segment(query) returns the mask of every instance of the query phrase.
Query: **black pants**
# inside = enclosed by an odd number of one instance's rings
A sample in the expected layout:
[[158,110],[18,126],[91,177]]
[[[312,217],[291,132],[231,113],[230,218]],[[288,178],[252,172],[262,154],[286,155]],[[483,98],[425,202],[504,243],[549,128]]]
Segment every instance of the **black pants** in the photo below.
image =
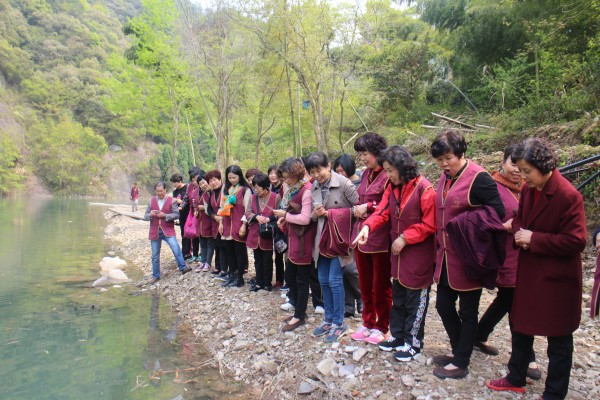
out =
[[200,241],[199,237],[196,237],[192,239],[191,238],[192,256],[197,257],[198,257],[199,253],[200,245]]
[[430,287],[423,289],[410,289],[400,284],[398,280],[394,279],[392,285],[392,307],[390,321],[390,330],[393,337],[404,340],[404,343],[418,349],[422,349],[424,336],[425,322],[429,301],[429,297]]
[[224,243],[227,263],[227,272],[236,276],[240,279],[244,278],[243,277],[245,264],[247,266],[247,249],[245,243],[236,241],[232,239],[230,240],[223,240]]
[[181,241],[182,252],[183,256],[187,259],[191,256],[191,239],[185,238],[184,235],[184,229],[187,218],[187,213],[186,215],[180,214],[179,223],[180,223]]
[[[548,337],[548,346],[547,353],[549,361],[548,370],[543,397],[544,400],[560,400],[565,399],[567,395],[571,369],[572,365],[573,343],[573,335]],[[534,337],[512,331],[512,353],[508,365],[509,373],[507,377],[508,381],[513,385],[521,387],[526,384],[526,375],[529,362],[529,354],[533,352],[533,345]]]
[[295,308],[294,317],[300,319],[305,319],[306,315],[309,292],[309,285],[311,269],[314,269],[314,262],[309,265],[297,265],[287,259],[286,263],[285,276],[286,281],[289,287],[288,295],[289,301]]
[[[436,308],[441,318],[445,329],[449,337],[454,357],[453,364],[458,367],[464,369],[468,367],[477,333],[478,317],[478,310],[480,299],[482,293],[481,289],[469,291],[457,291],[441,283],[437,287]],[[457,298],[459,301],[459,307],[457,312],[456,305]]]
[[283,253],[279,253],[276,251],[274,251],[275,255],[275,281],[278,282],[283,283],[285,278],[284,275],[284,255]]
[[227,271],[227,263],[226,259],[224,242],[219,234],[214,240],[215,263],[214,266],[215,270],[222,271]]
[[263,250],[259,248],[253,251],[255,264],[256,276],[256,285],[263,288],[272,286],[273,266],[273,250]]
[[345,313],[354,315],[356,310],[360,314],[362,310],[362,300],[359,285],[358,273],[356,264],[354,261],[352,264],[346,265],[343,269],[343,277],[345,296]]
[[[486,311],[479,321],[478,328],[477,341],[483,342],[487,342],[490,334],[492,333],[495,327],[502,319],[506,314],[510,314],[512,307],[515,287],[498,287],[497,295]],[[535,362],[535,352],[532,351],[529,362]]]

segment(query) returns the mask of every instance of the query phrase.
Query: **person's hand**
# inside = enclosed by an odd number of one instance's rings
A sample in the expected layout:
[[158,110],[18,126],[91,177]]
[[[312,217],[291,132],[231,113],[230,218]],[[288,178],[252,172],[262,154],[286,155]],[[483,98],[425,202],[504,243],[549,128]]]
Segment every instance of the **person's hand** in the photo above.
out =
[[265,224],[269,222],[270,221],[268,217],[262,216],[256,216],[257,221],[261,224]]
[[240,227],[239,232],[238,232],[240,237],[244,237],[246,235],[247,231],[247,226],[246,224],[242,224]]
[[406,240],[403,235],[401,235],[394,241],[391,248],[392,254],[397,255],[401,254],[400,253],[406,245]]
[[328,214],[328,210],[325,209],[322,204],[320,204],[314,208],[312,215],[313,215],[313,219],[316,219],[323,216],[327,216]]
[[182,211],[182,207],[178,207],[178,210],[181,211]]
[[165,214],[161,211],[159,211],[157,215],[157,216],[159,219],[163,219],[165,218]]
[[527,250],[530,248],[532,233],[534,233],[530,230],[528,230],[520,228],[520,230],[515,233],[515,240],[516,244],[525,250]]
[[278,209],[274,209],[273,211],[274,215],[278,218],[285,217],[286,211],[284,210]]
[[218,231],[220,235],[223,235],[224,227],[223,229],[223,224],[221,220],[219,220],[219,222]]
[[354,207],[354,216],[357,218],[362,219],[366,218],[367,214],[367,204],[361,204],[363,205],[358,205]]
[[196,218],[199,218],[199,214],[197,210],[196,212],[195,210],[194,215]]
[[182,199],[181,198],[177,198],[176,200],[177,204],[181,204],[182,203]]
[[364,226],[359,233],[356,238],[352,243],[352,245],[356,245],[357,243],[361,245],[363,245],[367,243],[370,230],[369,226]]
[[508,233],[513,233],[512,228],[512,223],[513,219],[512,218],[507,221],[503,223],[504,228],[505,228]]
[[285,219],[286,218],[282,217],[278,219],[277,224],[278,228],[283,231],[284,227],[286,223]]

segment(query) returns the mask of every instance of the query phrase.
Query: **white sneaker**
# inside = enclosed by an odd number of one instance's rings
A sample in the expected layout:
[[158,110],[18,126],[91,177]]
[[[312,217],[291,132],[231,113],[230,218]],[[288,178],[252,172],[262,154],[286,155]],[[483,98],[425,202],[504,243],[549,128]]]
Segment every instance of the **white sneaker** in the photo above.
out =
[[288,302],[285,303],[280,306],[280,308],[281,310],[288,311],[294,310],[296,308],[293,305]]
[[287,293],[286,291],[285,293],[283,293],[281,294],[281,298],[287,299],[288,298]]
[[315,314],[320,314],[324,315],[325,311],[323,307],[321,306],[317,306],[315,309]]

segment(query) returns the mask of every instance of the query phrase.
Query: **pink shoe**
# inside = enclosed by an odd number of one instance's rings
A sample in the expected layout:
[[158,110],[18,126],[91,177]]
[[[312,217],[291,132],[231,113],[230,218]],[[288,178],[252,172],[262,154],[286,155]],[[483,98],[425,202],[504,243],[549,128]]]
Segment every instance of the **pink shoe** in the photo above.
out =
[[205,272],[209,272],[210,270],[210,265],[208,263],[204,263],[204,265],[202,271]]
[[364,326],[361,326],[357,331],[350,335],[353,340],[358,341],[362,341],[368,338],[371,333],[369,329]]
[[372,329],[374,330],[371,330],[371,334],[363,341],[371,344],[378,345],[383,341],[385,340],[385,335],[380,331],[376,329]]

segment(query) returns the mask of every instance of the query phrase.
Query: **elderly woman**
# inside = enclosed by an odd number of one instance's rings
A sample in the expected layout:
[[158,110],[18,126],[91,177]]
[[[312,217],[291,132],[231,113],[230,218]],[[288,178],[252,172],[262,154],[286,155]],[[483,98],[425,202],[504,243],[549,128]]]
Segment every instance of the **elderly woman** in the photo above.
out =
[[533,346],[534,336],[546,336],[548,341],[548,352],[549,363],[543,399],[564,399],[568,391],[573,349],[573,333],[579,326],[581,315],[582,285],[582,265],[580,253],[584,250],[586,242],[586,222],[582,195],[558,172],[556,157],[550,144],[542,139],[530,138],[519,144],[511,155],[527,184],[523,189],[518,211],[512,222],[515,244],[520,247],[519,252],[516,284],[511,315],[512,327],[512,352],[508,366],[509,374],[501,379],[488,381],[485,385],[494,390],[524,392],[529,359]]
[[[351,262],[351,252],[347,242],[345,250],[340,248],[340,254],[335,254],[330,247],[326,249],[320,244],[322,239],[325,226],[333,217],[336,209],[347,209],[346,225],[351,228],[349,209],[358,202],[358,195],[354,186],[350,180],[332,171],[328,157],[323,152],[315,152],[308,157],[305,164],[306,168],[315,180],[312,187],[313,212],[311,217],[313,221],[318,221],[313,257],[317,264],[319,282],[321,284],[325,313],[324,321],[313,331],[313,337],[327,335],[325,339],[327,343],[335,342],[347,332],[348,328],[344,321],[344,304],[345,300],[343,284],[343,267]],[[350,229],[348,229],[348,240],[350,240]]]
[[495,182],[485,169],[466,158],[467,144],[462,135],[454,130],[449,130],[437,135],[431,146],[431,154],[442,172],[436,192],[436,262],[434,279],[437,284],[436,307],[450,340],[452,354],[433,356],[433,362],[440,366],[433,371],[435,376],[444,379],[448,378],[456,379],[465,377],[468,373],[468,368],[477,332],[478,311],[480,299],[484,282],[467,274],[467,268],[463,256],[452,243],[447,228],[450,221],[462,214],[474,210],[479,206],[490,206],[501,220],[505,215],[504,208]]
[[[355,257],[358,271],[359,283],[363,305],[363,325],[351,335],[352,340],[363,341],[376,345],[383,341],[389,329],[390,314],[392,302],[392,287],[390,279],[389,230],[389,225],[386,221],[385,226],[372,233],[370,240],[364,244],[358,244],[355,249]],[[365,219],[374,213],[382,199],[388,180],[387,176],[378,162],[378,156],[387,146],[386,140],[380,135],[369,131],[355,142],[354,147],[366,169],[363,173],[358,190],[359,200],[358,205],[353,208],[353,214],[358,220],[355,228],[358,232],[363,226]]]
[[367,244],[371,232],[375,232],[390,223],[390,230],[384,230],[390,235],[391,247],[391,268],[393,299],[390,328],[392,336],[380,343],[379,348],[385,351],[397,350],[393,357],[398,361],[409,362],[419,355],[423,347],[425,321],[429,300],[429,293],[433,278],[434,265],[432,255],[434,247],[435,219],[435,192],[430,182],[419,174],[417,162],[405,148],[398,146],[392,146],[381,153],[379,160],[391,184],[387,186],[378,210],[367,219],[355,242],[362,244]]

